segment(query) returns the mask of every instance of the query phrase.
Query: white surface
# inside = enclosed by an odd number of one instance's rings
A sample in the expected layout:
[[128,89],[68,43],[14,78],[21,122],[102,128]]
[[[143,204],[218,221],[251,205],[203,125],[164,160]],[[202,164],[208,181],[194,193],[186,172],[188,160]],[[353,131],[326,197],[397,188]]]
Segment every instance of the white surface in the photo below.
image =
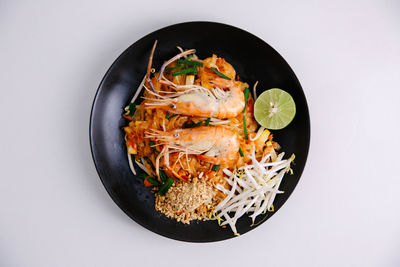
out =
[[[1,83],[0,114],[1,129],[0,134],[0,266],[229,266],[288,266],[400,266],[400,175],[398,170],[400,124],[400,1],[387,1],[207,1],[199,2],[181,1],[108,1],[4,1],[0,2],[0,79]],[[190,20],[210,20],[231,24],[252,32],[266,41],[281,53],[293,68],[301,82],[309,103],[312,128],[311,146],[308,162],[298,187],[283,208],[265,224],[238,238],[210,244],[194,244],[175,241],[156,235],[131,221],[110,199],[97,176],[90,153],[88,135],[89,113],[98,84],[112,62],[127,47],[145,34],[167,25]]]

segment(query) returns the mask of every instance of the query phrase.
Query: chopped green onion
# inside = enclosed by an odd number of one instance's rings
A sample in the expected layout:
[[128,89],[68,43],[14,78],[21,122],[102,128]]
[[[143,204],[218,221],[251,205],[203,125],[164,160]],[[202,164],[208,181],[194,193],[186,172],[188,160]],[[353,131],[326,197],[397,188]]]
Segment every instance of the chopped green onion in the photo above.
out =
[[187,74],[193,74],[197,73],[197,68],[195,67],[191,67],[189,68],[188,68],[174,72],[171,74],[174,76],[182,75]]
[[168,178],[168,179],[160,188],[158,192],[159,195],[161,196],[165,195],[166,191],[167,192],[174,182],[174,180],[170,178]]
[[129,106],[129,115],[133,116],[133,115],[136,110],[136,104],[134,103],[130,103]]
[[186,60],[190,60],[193,56],[193,55],[194,54],[190,55],[185,58]]
[[242,111],[242,113],[244,113],[247,106],[248,99],[250,91],[249,88],[245,88],[244,93],[245,106],[244,107]]
[[178,64],[187,65],[198,66],[203,67],[203,63],[201,62],[193,61],[186,59],[179,59],[178,62]]
[[207,118],[207,120],[205,122],[204,126],[209,126],[209,125],[211,118]]
[[245,140],[248,140],[248,135],[246,121],[245,115],[243,115],[243,120],[244,132]]
[[180,65],[180,66],[168,68],[167,69],[166,68],[164,72],[170,72],[170,71],[179,69],[183,67],[183,66]]
[[167,176],[164,171],[160,169],[159,171],[160,177],[160,178],[164,183],[166,181],[168,177]]
[[140,173],[139,176],[140,177],[143,179],[145,179],[149,176],[145,173]]
[[239,153],[241,157],[245,157],[244,156],[243,152],[241,148],[239,148]]
[[231,80],[231,78],[227,77],[227,76],[220,72],[215,68],[211,67],[211,70],[217,74],[221,77],[228,80]]
[[165,118],[169,120],[176,116],[178,116],[178,114],[172,114],[171,117],[168,111],[167,112]]
[[187,123],[187,121],[184,125],[184,128],[192,128],[200,126],[203,122],[204,121],[201,121],[197,123]]
[[221,165],[213,165],[212,169],[211,170],[215,172],[218,171]]
[[155,179],[151,177],[149,177],[148,176],[147,181],[153,185],[154,186],[160,187],[161,185],[161,183]]
[[129,104],[129,105],[124,108],[125,112],[125,114],[124,115],[132,117],[136,110],[136,104],[132,103]]
[[160,151],[158,150],[157,149],[154,142],[152,141],[150,141],[149,144],[159,155]]

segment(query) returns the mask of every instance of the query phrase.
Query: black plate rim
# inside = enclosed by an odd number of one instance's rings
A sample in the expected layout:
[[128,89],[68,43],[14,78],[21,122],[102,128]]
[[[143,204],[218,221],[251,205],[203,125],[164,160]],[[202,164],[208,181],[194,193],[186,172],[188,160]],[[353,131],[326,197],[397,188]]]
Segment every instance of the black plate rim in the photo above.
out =
[[[96,91],[92,105],[89,122],[89,140],[91,153],[96,170],[97,173],[106,191],[115,204],[130,218],[138,224],[146,229],[159,235],[165,238],[191,243],[203,243],[224,241],[236,237],[234,236],[219,239],[201,240],[189,240],[168,235],[157,229],[151,228],[138,220],[133,216],[131,216],[124,206],[120,204],[117,198],[105,184],[101,175],[99,166],[98,165],[98,161],[94,152],[93,141],[94,137],[93,128],[93,115],[100,91],[105,81],[109,76],[112,70],[126,53],[130,50],[130,48],[144,39],[148,36],[156,32],[166,30],[166,29],[184,24],[191,24],[195,23],[206,24],[218,24],[222,26],[233,28],[246,33],[261,42],[275,51],[275,52],[281,59],[284,62],[288,65],[291,73],[295,79],[296,83],[300,89],[301,94],[305,101],[305,109],[307,117],[306,118],[307,122],[306,129],[308,138],[307,139],[307,148],[304,155],[304,166],[298,174],[299,178],[292,191],[286,194],[286,199],[283,205],[279,207],[269,217],[265,217],[257,223],[257,226],[262,224],[276,214],[279,209],[284,205],[296,188],[301,178],[306,166],[310,147],[311,131],[311,123],[307,99],[298,78],[292,68],[281,54],[276,49],[259,37],[245,30],[229,24],[213,21],[186,21],[184,22],[176,23],[155,30],[143,36],[125,49],[114,61],[108,69],[102,79]],[[245,233],[250,232],[257,227],[251,227]]]

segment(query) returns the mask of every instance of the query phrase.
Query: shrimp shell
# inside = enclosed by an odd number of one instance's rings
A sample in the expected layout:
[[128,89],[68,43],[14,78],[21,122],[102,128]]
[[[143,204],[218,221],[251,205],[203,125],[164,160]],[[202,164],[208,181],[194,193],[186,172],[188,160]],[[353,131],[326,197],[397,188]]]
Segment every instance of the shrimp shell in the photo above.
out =
[[171,113],[189,116],[204,117],[211,117],[220,119],[224,119],[236,117],[243,109],[245,105],[244,100],[244,95],[243,91],[247,84],[236,81],[225,80],[221,78],[215,78],[212,82],[215,87],[210,90],[199,85],[177,85],[168,80],[164,80],[163,83],[172,87],[178,92],[164,96],[148,91],[151,94],[157,97],[148,102],[145,103],[146,107],[152,109],[157,108],[162,109]]
[[181,151],[187,154],[194,154],[201,160],[215,164],[223,164],[232,162],[238,159],[239,142],[237,134],[233,131],[223,126],[203,126],[187,129],[178,129],[167,132],[152,129],[145,133],[145,137],[155,139],[158,143],[166,146],[175,151]]

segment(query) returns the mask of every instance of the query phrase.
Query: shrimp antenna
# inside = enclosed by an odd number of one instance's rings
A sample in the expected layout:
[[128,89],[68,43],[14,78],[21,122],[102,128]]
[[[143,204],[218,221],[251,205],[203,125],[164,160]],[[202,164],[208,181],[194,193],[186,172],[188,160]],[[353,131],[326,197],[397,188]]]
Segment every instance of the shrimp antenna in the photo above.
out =
[[[145,86],[144,85],[145,90],[152,95],[153,95],[159,98],[167,99],[167,97],[161,95],[156,92],[154,92],[150,90]],[[148,99],[152,100],[152,98],[146,98],[144,99]]]
[[147,68],[146,77],[149,78],[150,76],[150,74],[152,66],[153,56],[155,51],[156,45],[157,47],[158,40],[155,40],[155,41],[152,48],[151,52],[149,56]]
[[164,63],[162,66],[160,70],[160,73],[157,80],[159,81],[160,79],[163,75],[163,73],[166,67],[167,66],[171,63],[177,60],[182,57],[195,53],[196,51],[195,49],[192,49],[188,50],[178,54]]
[[152,48],[149,58],[147,68],[146,76],[145,76],[147,81],[150,85],[150,86],[154,92],[155,94],[156,92],[156,91],[151,81],[150,76],[152,66],[153,56],[155,51],[156,45],[157,47],[158,40],[155,40],[155,41]]

